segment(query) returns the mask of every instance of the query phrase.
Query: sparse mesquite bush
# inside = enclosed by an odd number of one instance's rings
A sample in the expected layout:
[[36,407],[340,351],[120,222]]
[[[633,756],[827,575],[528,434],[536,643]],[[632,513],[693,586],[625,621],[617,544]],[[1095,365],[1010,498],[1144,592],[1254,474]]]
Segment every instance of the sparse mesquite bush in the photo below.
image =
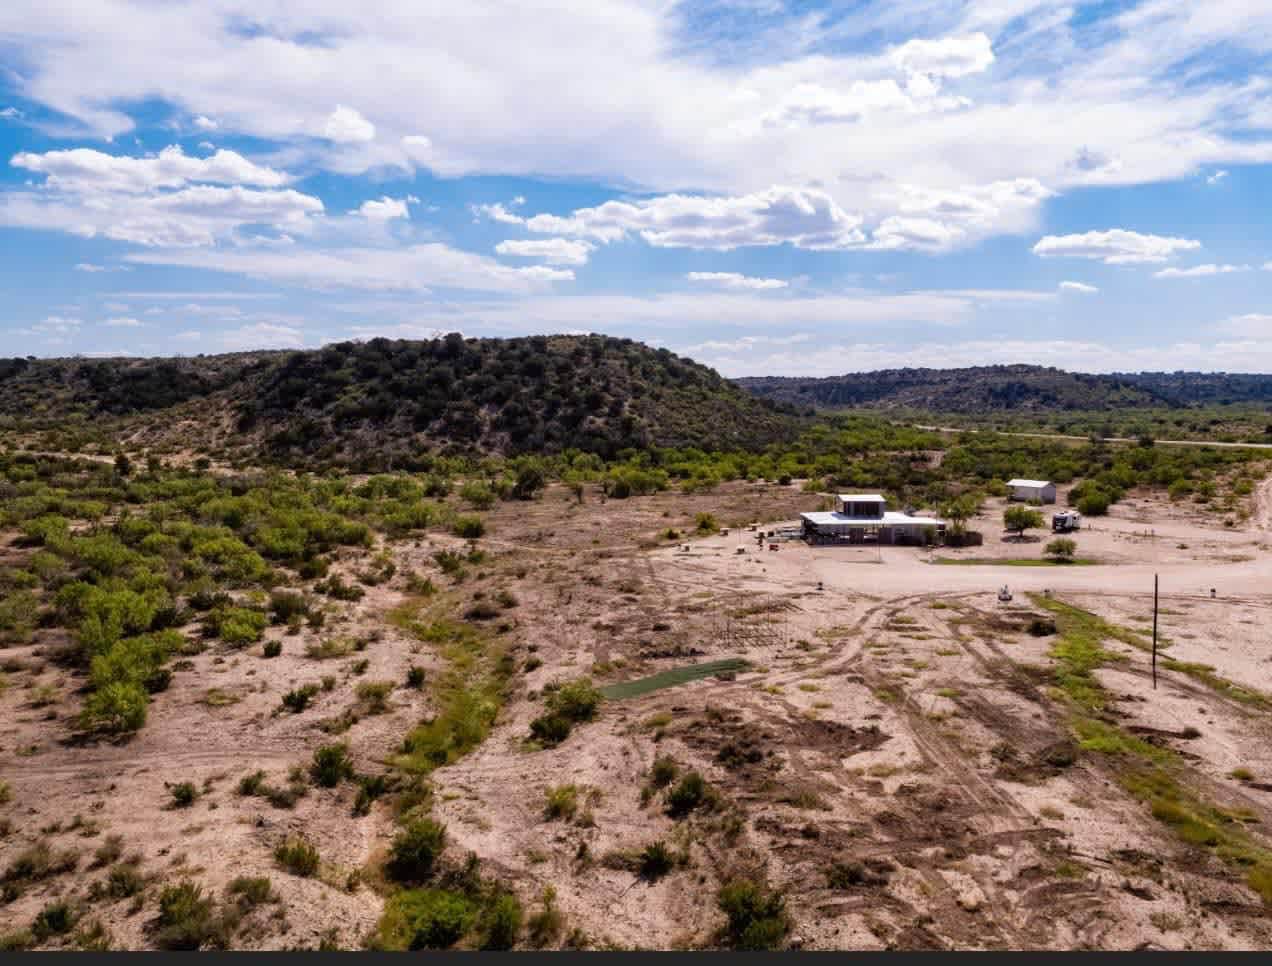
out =
[[213,899],[204,895],[202,887],[195,883],[187,881],[176,885],[165,886],[160,895],[157,923],[156,943],[163,949],[174,950],[197,950],[218,937],[220,925],[217,919]]
[[307,684],[287,692],[282,699],[282,707],[294,713],[303,712],[308,706],[313,698],[320,690],[319,685],[313,684]]
[[651,882],[656,881],[670,873],[675,867],[676,861],[675,857],[669,848],[661,841],[656,841],[644,847],[639,855],[638,875],[643,879]]
[[406,679],[406,687],[417,690],[423,688],[426,678],[426,674],[425,669],[416,665],[413,665],[408,668]]
[[322,746],[315,751],[310,773],[315,783],[322,787],[334,788],[342,781],[353,777],[354,772],[353,765],[348,753],[347,745],[341,743]]
[[1009,532],[1022,536],[1027,530],[1042,527],[1044,522],[1043,515],[1038,511],[1026,505],[1017,504],[1005,508],[1003,516],[1004,528]]
[[55,935],[61,935],[73,928],[78,918],[78,911],[67,900],[55,900],[42,908],[35,918],[31,931],[36,941],[42,942]]
[[1045,546],[1045,554],[1058,562],[1071,562],[1076,554],[1076,542],[1069,538],[1060,537],[1052,540]]
[[488,951],[508,950],[513,948],[520,933],[523,919],[522,905],[514,894],[502,892],[489,901],[482,915],[481,927],[482,937],[480,948]]
[[461,893],[440,889],[423,889],[412,892],[409,902],[409,908],[405,910],[412,923],[411,949],[448,949],[471,929],[477,915],[477,908],[471,900]]
[[274,898],[271,881],[268,877],[250,877],[240,876],[232,880],[227,887],[227,893],[236,898],[240,906],[245,909],[250,909],[270,902]]
[[485,535],[486,529],[484,522],[479,517],[471,515],[462,515],[455,518],[452,528],[453,532],[458,536],[465,539],[476,539]]
[[266,775],[264,771],[259,770],[242,777],[237,787],[237,793],[241,796],[253,796],[259,793],[265,782]]
[[679,772],[679,768],[673,759],[668,756],[660,756],[655,758],[650,770],[650,784],[656,788],[663,788],[671,784],[676,778]]
[[145,723],[147,715],[147,695],[143,685],[130,681],[113,681],[89,695],[85,702],[83,718],[87,728],[118,734],[139,730]]
[[199,796],[198,788],[191,782],[185,781],[171,786],[169,790],[174,808],[184,808],[193,805]]
[[702,512],[697,514],[695,521],[695,529],[698,534],[703,535],[715,534],[719,529],[719,525],[714,515],[708,512]]
[[486,510],[493,506],[496,500],[496,495],[486,483],[480,481],[472,480],[463,484],[459,491],[459,498],[478,510]]
[[750,880],[738,879],[723,886],[717,894],[717,905],[727,918],[724,936],[732,947],[741,950],[769,950],[777,948],[790,930],[790,920],[786,911],[784,897]]
[[145,880],[137,866],[131,863],[123,863],[112,867],[107,876],[105,888],[106,893],[110,898],[117,899],[129,898],[141,892],[145,885]]
[[446,839],[446,827],[430,818],[415,818],[406,823],[393,840],[387,870],[390,876],[397,881],[405,883],[417,883],[427,881],[432,875],[437,862],[445,847]]
[[714,801],[714,791],[698,771],[690,771],[684,775],[676,785],[667,793],[667,813],[672,817],[681,818],[701,807],[709,805]]
[[558,686],[548,693],[546,699],[547,713],[533,720],[531,724],[531,736],[541,744],[550,747],[559,744],[568,737],[575,723],[591,720],[594,716],[602,698],[600,693],[594,686],[589,678],[581,678]]
[[571,784],[547,788],[544,815],[547,820],[563,819],[568,820],[573,819],[577,812],[579,792],[578,786]]
[[312,877],[317,873],[320,863],[320,857],[317,848],[303,839],[293,838],[277,846],[274,853],[275,860],[282,868],[294,875],[301,877]]
[[303,617],[308,614],[309,608],[306,598],[302,594],[292,591],[278,590],[271,593],[270,602],[271,618],[275,624],[287,624],[293,617]]
[[262,653],[264,658],[274,658],[280,656],[282,652],[282,642],[277,640],[271,640],[265,642]]

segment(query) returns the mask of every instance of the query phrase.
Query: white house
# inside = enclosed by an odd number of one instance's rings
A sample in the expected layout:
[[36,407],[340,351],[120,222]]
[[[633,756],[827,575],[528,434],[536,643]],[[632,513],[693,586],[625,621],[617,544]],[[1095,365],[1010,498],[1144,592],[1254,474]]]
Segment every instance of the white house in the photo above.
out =
[[1011,479],[1006,484],[1009,490],[1009,499],[1017,501],[1051,504],[1055,503],[1057,498],[1056,488],[1054,484],[1048,481],[1021,479]]
[[837,501],[838,505],[835,511],[809,512],[801,514],[804,539],[811,543],[856,543],[875,542],[885,544],[920,544],[937,540],[946,525],[936,518],[917,516],[887,510],[885,498],[877,494],[840,494]]

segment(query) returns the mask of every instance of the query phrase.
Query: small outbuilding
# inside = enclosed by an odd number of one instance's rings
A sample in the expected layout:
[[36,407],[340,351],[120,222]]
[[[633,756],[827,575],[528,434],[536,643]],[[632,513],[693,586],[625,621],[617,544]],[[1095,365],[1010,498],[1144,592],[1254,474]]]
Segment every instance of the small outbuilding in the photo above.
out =
[[1009,499],[1016,501],[1052,504],[1056,502],[1057,496],[1055,484],[1049,481],[1022,479],[1013,479],[1006,482],[1009,492]]

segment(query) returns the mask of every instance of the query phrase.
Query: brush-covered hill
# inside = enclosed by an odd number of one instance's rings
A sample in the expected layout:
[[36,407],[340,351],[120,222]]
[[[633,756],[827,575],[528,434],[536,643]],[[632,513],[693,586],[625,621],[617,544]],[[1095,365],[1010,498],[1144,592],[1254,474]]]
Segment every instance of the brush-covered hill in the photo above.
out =
[[1125,408],[1179,407],[1272,401],[1272,376],[1213,373],[1118,373],[1101,375],[1074,373],[1054,368],[1024,365],[1008,365],[949,369],[894,369],[821,378],[758,377],[737,380],[738,384],[757,397],[818,409],[872,408],[959,414],[1006,412],[1112,411]]
[[407,462],[427,452],[555,453],[570,447],[611,457],[622,449],[659,446],[713,449],[758,448],[789,437],[807,421],[782,404],[754,398],[706,366],[630,340],[598,336],[537,336],[508,339],[469,339],[453,334],[431,341],[376,340],[333,344],[316,350],[251,353],[171,359],[18,359],[0,361],[0,415],[9,426],[51,426],[68,419],[107,424],[139,445],[255,450],[262,456],[295,465],[341,464],[371,467]]

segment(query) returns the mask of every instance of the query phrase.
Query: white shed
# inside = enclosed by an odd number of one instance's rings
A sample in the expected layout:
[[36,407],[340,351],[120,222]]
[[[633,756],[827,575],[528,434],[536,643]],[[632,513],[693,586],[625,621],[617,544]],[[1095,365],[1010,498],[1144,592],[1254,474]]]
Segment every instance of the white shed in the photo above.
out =
[[1014,479],[1007,481],[1010,500],[1028,502],[1038,502],[1044,504],[1055,504],[1057,497],[1055,484],[1048,481],[1022,479]]

